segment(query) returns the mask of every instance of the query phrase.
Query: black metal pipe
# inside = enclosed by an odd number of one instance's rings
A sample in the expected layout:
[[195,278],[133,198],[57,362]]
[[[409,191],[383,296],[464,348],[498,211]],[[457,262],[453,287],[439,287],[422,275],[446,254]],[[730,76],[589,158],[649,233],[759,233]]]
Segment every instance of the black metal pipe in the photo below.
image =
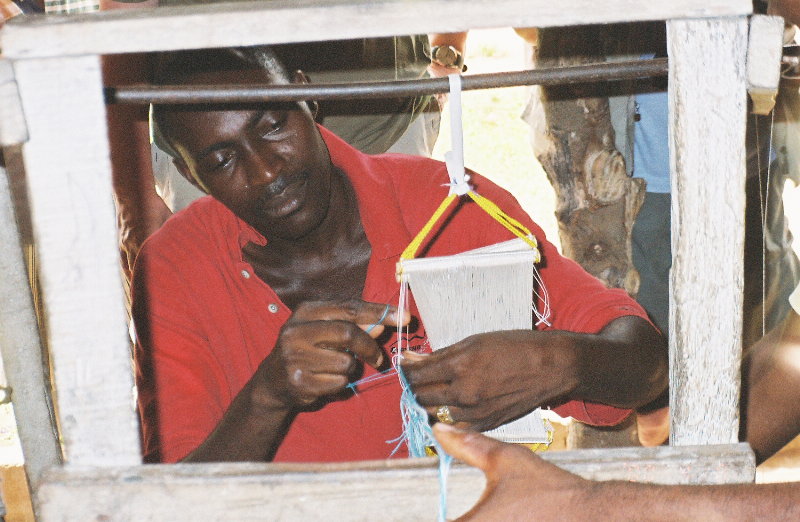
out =
[[[334,84],[234,85],[221,86],[193,85],[138,86],[105,88],[106,103],[149,104],[247,103],[269,101],[287,102],[291,101],[406,97],[424,94],[446,93],[450,90],[448,78],[428,78],[430,79],[372,82],[338,83]],[[462,90],[471,90],[529,85],[540,85],[547,86],[564,84],[600,82],[639,79],[666,75],[668,71],[667,57],[658,59],[594,64],[462,76]]]

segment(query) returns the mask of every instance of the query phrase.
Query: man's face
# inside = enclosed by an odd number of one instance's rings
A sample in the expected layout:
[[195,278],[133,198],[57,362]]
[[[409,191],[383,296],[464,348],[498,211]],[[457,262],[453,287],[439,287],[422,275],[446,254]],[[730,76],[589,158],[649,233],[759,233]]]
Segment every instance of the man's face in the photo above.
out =
[[[315,229],[327,214],[330,201],[330,187],[332,168],[327,149],[310,114],[298,104],[255,104],[221,107],[217,110],[173,110],[164,115],[171,141],[183,159],[176,162],[185,175],[191,172],[198,177],[213,196],[269,239],[299,239]],[[189,79],[194,83],[211,84],[273,83],[263,70],[225,72],[212,75],[198,74]]]

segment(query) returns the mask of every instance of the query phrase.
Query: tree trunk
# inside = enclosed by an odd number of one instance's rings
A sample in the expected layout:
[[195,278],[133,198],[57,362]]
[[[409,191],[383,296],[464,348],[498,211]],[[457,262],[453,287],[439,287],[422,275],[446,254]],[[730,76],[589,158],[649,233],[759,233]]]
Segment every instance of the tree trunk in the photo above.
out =
[[[599,85],[578,85],[551,87],[540,90],[543,108],[544,132],[537,146],[537,155],[557,195],[557,216],[563,253],[576,261],[610,287],[623,287],[632,295],[637,294],[639,278],[632,264],[630,237],[635,217],[644,199],[644,181],[627,176],[623,157],[615,148],[607,95]],[[541,30],[535,60],[539,67],[561,66],[604,61],[602,54],[602,29],[590,26]]]
[[[633,265],[630,239],[635,218],[644,199],[644,181],[628,177],[622,155],[616,148],[607,95],[602,85],[580,84],[539,89],[542,110],[538,113],[539,123],[534,128],[536,154],[554,188],[557,199],[556,213],[563,254],[574,260],[610,287],[621,287],[634,296],[638,290],[639,276]],[[603,52],[603,28],[583,26],[540,30],[534,61],[539,68],[605,61]],[[568,438],[568,447],[602,447],[637,445],[636,423],[630,420],[614,428],[598,428],[572,423]]]

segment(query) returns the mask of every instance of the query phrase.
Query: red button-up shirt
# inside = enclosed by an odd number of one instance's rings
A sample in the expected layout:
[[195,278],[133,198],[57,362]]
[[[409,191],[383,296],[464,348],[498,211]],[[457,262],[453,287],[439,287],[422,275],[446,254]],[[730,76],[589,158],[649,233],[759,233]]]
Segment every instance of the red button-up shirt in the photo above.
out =
[[[134,275],[134,316],[138,337],[136,348],[137,381],[146,460],[178,461],[202,443],[221,420],[226,409],[276,343],[279,331],[292,312],[242,257],[242,247],[249,242],[265,245],[266,239],[213,198],[204,197],[170,219],[144,246],[139,256]],[[397,304],[399,286],[394,277],[398,257],[447,194],[447,174],[443,163],[425,158],[389,154],[377,156],[364,155],[322,128],[334,164],[347,174],[355,190],[362,222],[372,249],[363,295],[366,301]],[[348,399],[331,402],[318,411],[298,414],[274,458],[279,461],[339,461],[388,458],[402,432],[399,405],[400,388],[395,377],[364,387]],[[562,257],[510,194],[478,175],[472,173],[472,187],[526,225],[538,239],[543,258],[540,271],[551,300],[551,328],[596,334],[613,319],[627,315],[646,316],[643,310],[621,290],[610,290],[572,261]],[[452,213],[426,254],[430,256],[452,254],[510,239],[512,235],[471,202],[464,202]],[[604,405],[572,401],[554,408],[557,413],[595,424],[616,424],[630,412]],[[410,344],[417,349],[426,349],[423,329],[411,334]],[[397,346],[394,335],[384,346],[387,353]],[[408,456],[403,447],[394,456]]]

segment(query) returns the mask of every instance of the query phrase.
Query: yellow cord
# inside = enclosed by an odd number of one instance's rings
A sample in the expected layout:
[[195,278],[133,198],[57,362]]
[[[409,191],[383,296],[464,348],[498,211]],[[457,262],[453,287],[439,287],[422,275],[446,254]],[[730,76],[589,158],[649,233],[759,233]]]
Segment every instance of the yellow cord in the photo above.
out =
[[[530,232],[524,225],[501,210],[495,203],[473,191],[469,191],[468,195],[490,216],[515,235],[523,240],[533,248],[537,248],[537,242]],[[428,221],[410,243],[401,255],[401,260],[413,259],[427,236],[453,201],[457,198],[457,194],[449,194],[442,202]],[[398,276],[402,271],[401,262],[398,266]]]
[[504,212],[492,201],[472,191],[467,193],[480,207],[507,229],[530,245],[533,248],[537,248],[537,244],[530,232],[524,225]]
[[413,259],[416,255],[422,243],[438,220],[453,201],[457,198],[457,194],[451,194],[445,198],[429,220],[411,242],[401,255],[401,259]]

